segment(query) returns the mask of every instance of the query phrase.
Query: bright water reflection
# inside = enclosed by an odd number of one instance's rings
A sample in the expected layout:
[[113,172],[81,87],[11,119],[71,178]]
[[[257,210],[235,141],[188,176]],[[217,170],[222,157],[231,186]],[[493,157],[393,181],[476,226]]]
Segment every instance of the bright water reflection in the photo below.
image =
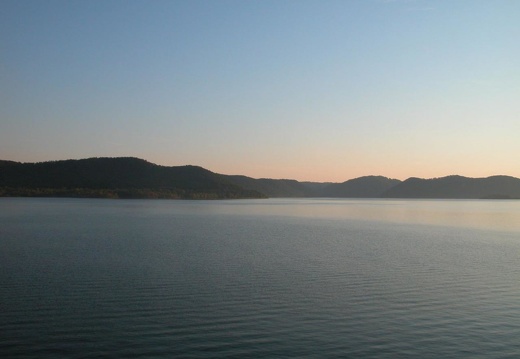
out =
[[120,210],[128,210],[132,212],[137,209],[150,214],[161,214],[175,213],[180,214],[252,216],[302,217],[389,222],[407,224],[422,224],[444,226],[451,226],[502,231],[520,231],[520,201],[514,200],[399,200],[391,199],[387,200],[371,199],[269,199],[265,200],[198,201],[128,201],[124,202],[102,201],[98,204],[107,209],[114,205]]

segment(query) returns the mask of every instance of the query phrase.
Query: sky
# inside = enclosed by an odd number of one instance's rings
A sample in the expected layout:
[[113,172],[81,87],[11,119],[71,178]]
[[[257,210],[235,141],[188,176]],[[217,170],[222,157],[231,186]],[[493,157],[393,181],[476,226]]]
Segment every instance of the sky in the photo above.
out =
[[520,0],[315,0],[235,0],[178,1],[90,0],[1,0],[0,5],[0,159],[28,162],[96,157],[134,156],[165,166],[198,165],[217,173],[245,175],[256,178],[289,178],[304,181],[339,182],[366,175],[380,175],[400,179],[412,177],[432,178],[455,174],[476,178],[499,174],[520,177]]

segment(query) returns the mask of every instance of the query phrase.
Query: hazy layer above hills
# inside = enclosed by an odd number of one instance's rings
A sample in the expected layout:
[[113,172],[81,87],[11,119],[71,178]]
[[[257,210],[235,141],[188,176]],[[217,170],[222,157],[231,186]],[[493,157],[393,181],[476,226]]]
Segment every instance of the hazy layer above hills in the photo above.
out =
[[339,183],[300,182],[288,179],[256,179],[239,175],[221,175],[196,166],[179,166],[169,167],[156,165],[138,158],[124,157],[126,158],[95,158],[35,163],[22,163],[10,161],[0,161],[0,196],[53,196],[76,197],[143,198],[176,198],[201,199],[288,197],[331,197],[356,198],[520,198],[520,179],[507,176],[494,176],[486,178],[469,178],[458,176],[451,176],[433,179],[410,178],[404,181],[378,176],[365,176]]

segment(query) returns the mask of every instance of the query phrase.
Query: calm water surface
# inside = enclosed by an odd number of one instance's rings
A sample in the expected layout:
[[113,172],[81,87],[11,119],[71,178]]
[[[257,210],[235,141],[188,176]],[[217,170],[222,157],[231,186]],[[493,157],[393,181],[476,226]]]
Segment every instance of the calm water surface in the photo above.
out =
[[221,201],[192,201],[0,198],[0,358],[139,358],[243,358],[252,357],[323,358],[516,358],[520,357],[520,201],[490,201],[285,199]]

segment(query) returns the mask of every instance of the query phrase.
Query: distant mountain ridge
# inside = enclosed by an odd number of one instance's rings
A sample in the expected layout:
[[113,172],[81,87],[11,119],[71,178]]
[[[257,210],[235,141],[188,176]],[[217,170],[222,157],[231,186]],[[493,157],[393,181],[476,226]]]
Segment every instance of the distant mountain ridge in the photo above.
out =
[[262,193],[270,197],[314,197],[317,192],[310,186],[304,183],[295,180],[283,179],[268,179],[266,178],[256,179],[240,175],[224,176],[235,184],[240,186],[245,189],[252,190]]
[[105,158],[84,159],[28,163],[0,160],[0,196],[50,196],[73,197],[140,198],[205,199],[285,197],[383,198],[441,198],[480,199],[484,198],[511,199],[520,199],[520,179],[509,176],[493,176],[485,178],[470,178],[456,175],[431,179],[410,178],[402,181],[381,176],[365,176],[338,183],[301,182],[289,179],[256,179],[240,175],[222,175],[197,166],[160,166],[138,158],[129,157]]
[[334,183],[329,185],[322,190],[321,197],[363,198],[378,198],[389,189],[395,186],[401,182],[400,180],[387,178],[382,176],[365,176],[346,181],[342,183]]
[[299,182],[295,180],[283,179],[276,180],[263,178],[259,179],[236,175],[234,176],[228,176],[229,180],[238,185],[246,189],[253,190],[263,193],[270,197],[331,197],[354,198],[377,198],[388,189],[401,181],[391,179],[381,176],[368,176],[352,179],[342,183]]
[[435,198],[458,199],[482,199],[486,198],[509,199],[520,199],[520,179],[509,176],[493,176],[485,178],[471,178],[455,175],[445,177],[430,179],[410,178],[385,191],[381,196],[385,198]]

